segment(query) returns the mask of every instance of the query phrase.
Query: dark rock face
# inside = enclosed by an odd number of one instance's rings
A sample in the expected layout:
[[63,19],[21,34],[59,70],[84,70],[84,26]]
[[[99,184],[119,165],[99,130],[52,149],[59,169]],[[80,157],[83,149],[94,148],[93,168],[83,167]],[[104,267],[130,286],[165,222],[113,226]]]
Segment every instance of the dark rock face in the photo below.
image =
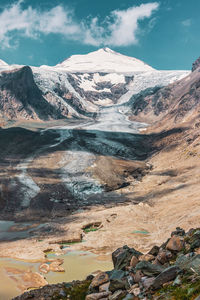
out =
[[189,255],[182,255],[177,259],[176,264],[180,269],[189,272],[194,272],[199,275],[200,275],[200,254],[196,255],[195,254],[191,252],[191,254]]
[[154,256],[157,256],[160,248],[159,247],[155,245],[156,246],[151,247],[153,248],[147,253]]
[[[97,101],[106,99],[110,99],[111,103],[116,103],[119,98],[128,91],[127,86],[133,77],[125,77],[125,84],[113,84],[109,81],[101,82],[97,82],[94,87],[94,91],[89,91],[85,90],[79,86],[82,82],[79,74],[75,75],[65,74],[65,76],[61,76],[53,78],[53,84],[51,81],[51,76],[44,77],[36,72],[33,76],[33,70],[28,66],[9,71],[4,71],[0,73],[0,116],[5,119],[14,120],[18,119],[29,120],[54,120],[68,118],[95,118],[98,110],[98,106]],[[86,81],[89,81],[93,79],[94,74],[86,74]],[[70,92],[70,85],[72,90]],[[67,79],[69,84],[67,85]]]
[[171,233],[171,238],[173,235],[180,236],[184,236],[185,234],[185,230],[184,230],[179,227],[177,227],[176,230]]
[[175,266],[171,266],[173,267],[170,267],[166,269],[160,274],[156,277],[152,285],[153,288],[156,289],[157,289],[163,285],[163,284],[175,279],[177,275],[180,270],[179,267]]
[[[83,79],[84,78],[90,81],[94,80],[95,73],[86,74],[76,73],[72,75],[68,74],[68,79],[70,83],[77,93],[82,97],[88,101],[95,103],[97,101],[106,99],[110,99],[113,103],[117,103],[117,100],[128,91],[127,87],[126,86],[133,80],[134,76],[125,76],[125,83],[118,83],[114,84],[111,82],[105,79],[105,81],[98,82],[94,83],[93,87],[94,91],[89,91],[85,90],[81,87],[81,83]],[[105,77],[109,73],[98,73],[101,77]]]
[[200,67],[200,57],[193,63],[192,68],[192,72],[193,72]]
[[46,101],[42,94],[41,90],[37,86],[33,78],[33,74],[31,68],[27,66],[8,72],[2,72],[0,76],[0,110],[4,116],[10,119],[15,119],[19,118],[28,119],[36,119],[47,120],[51,118],[55,119],[64,118],[64,115],[52,105]]
[[124,266],[130,265],[131,258],[134,256],[138,257],[143,254],[142,253],[138,251],[133,248],[129,248],[128,246],[123,246],[122,248],[118,248],[115,252],[112,253],[112,258],[115,269],[120,270],[122,270],[126,267]]
[[148,276],[152,276],[160,274],[163,270],[163,267],[162,267],[158,265],[153,264],[147,261],[142,261],[140,262],[136,265],[135,270],[141,270],[143,274]]
[[163,126],[167,123],[172,124],[182,123],[186,117],[194,117],[194,113],[198,111],[200,103],[200,73],[197,69],[186,77],[174,83],[160,89],[149,89],[133,97],[130,104],[132,113],[132,120],[134,120],[134,115],[139,120],[139,116],[143,119],[150,123],[156,123],[158,120]]

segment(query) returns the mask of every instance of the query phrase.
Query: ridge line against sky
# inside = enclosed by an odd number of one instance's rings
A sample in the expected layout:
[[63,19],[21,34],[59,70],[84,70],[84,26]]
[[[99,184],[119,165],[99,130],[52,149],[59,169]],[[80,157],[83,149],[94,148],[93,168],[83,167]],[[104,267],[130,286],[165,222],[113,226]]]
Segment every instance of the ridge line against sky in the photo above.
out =
[[[188,9],[183,14],[182,7],[188,8],[187,0],[170,0],[151,1],[143,0],[127,0],[123,1],[115,0],[110,0],[109,5],[106,0],[102,0],[102,6],[90,0],[74,0],[74,5],[68,0],[21,0],[17,1],[7,0],[1,0],[0,9],[0,58],[9,63],[17,63],[37,65],[46,64],[52,65],[56,64],[72,54],[84,54],[95,50],[100,47],[108,46],[121,53],[138,58],[158,69],[186,69],[189,67],[179,67],[175,64],[174,68],[168,65],[174,61],[173,57],[166,57],[183,50],[180,44],[185,45],[186,49],[191,39],[190,36],[191,30],[195,25],[196,20]],[[195,57],[200,55],[197,51],[199,49],[194,47],[190,49],[190,53],[186,52],[188,56],[187,62],[191,56],[190,66]],[[165,36],[168,41],[168,46],[164,49],[163,39]],[[179,47],[174,53],[173,49],[179,43]],[[157,66],[156,63],[155,48],[157,48]],[[170,23],[175,23],[177,27],[171,27]],[[179,59],[183,57],[183,53],[176,58]],[[166,63],[159,64],[163,58]],[[173,18],[176,11],[176,23]],[[52,60],[49,58],[53,56],[53,51],[55,54]],[[172,53],[170,54],[169,47],[170,45]],[[197,2],[197,0],[191,0],[191,2]],[[177,11],[181,14],[177,15]],[[194,40],[194,44],[198,44]],[[52,44],[52,48],[48,46]]]

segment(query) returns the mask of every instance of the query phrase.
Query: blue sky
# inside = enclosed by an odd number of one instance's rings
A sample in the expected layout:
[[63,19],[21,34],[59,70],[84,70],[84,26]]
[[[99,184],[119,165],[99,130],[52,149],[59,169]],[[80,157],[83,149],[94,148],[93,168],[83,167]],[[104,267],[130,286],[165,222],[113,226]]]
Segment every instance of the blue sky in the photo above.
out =
[[36,65],[48,64],[54,65],[74,54],[83,54],[107,46],[114,50],[127,55],[136,57],[158,69],[190,69],[193,61],[200,56],[200,20],[199,16],[200,6],[200,0],[163,0],[157,1],[135,0],[33,0],[16,1],[0,0],[0,58],[9,63]]

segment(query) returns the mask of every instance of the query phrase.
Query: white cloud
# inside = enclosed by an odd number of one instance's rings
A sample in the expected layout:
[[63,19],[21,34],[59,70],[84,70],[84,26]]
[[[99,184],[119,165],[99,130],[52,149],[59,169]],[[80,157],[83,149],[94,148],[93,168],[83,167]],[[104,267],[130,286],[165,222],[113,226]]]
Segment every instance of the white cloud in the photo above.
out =
[[0,43],[1,47],[9,47],[16,43],[20,35],[31,38],[39,38],[41,34],[47,35],[52,33],[59,34],[70,40],[77,40],[83,43],[97,46],[101,45],[120,46],[125,46],[138,43],[138,37],[137,35],[139,27],[139,21],[145,18],[150,18],[153,12],[158,9],[159,5],[157,2],[142,4],[140,6],[128,8],[127,10],[115,10],[101,22],[99,21],[98,16],[89,20],[77,22],[73,12],[59,5],[47,11],[41,11],[30,7],[23,9],[21,0],[11,6],[5,8],[0,14]]
[[20,35],[32,38],[38,38],[42,32],[44,34],[56,33],[60,34],[65,35],[72,39],[74,34],[76,37],[81,31],[80,27],[77,23],[73,21],[73,15],[71,11],[65,11],[62,6],[57,6],[47,11],[40,11],[29,6],[27,9],[22,9],[22,1],[19,1],[11,6],[4,9],[0,14],[0,45],[4,47],[10,47],[12,42],[16,42],[16,36]]
[[139,27],[139,21],[146,18],[150,18],[153,12],[158,9],[159,5],[156,1],[155,3],[142,4],[136,7],[132,7],[126,10],[116,10],[111,12],[110,16],[106,17],[104,21],[103,21],[101,25],[97,17],[93,18],[89,24],[85,25],[86,29],[85,31],[86,33],[84,41],[86,43],[94,45],[126,46],[137,43],[138,39],[137,35]]
[[185,27],[190,27],[192,22],[191,19],[185,19],[187,20],[184,20],[180,23]]

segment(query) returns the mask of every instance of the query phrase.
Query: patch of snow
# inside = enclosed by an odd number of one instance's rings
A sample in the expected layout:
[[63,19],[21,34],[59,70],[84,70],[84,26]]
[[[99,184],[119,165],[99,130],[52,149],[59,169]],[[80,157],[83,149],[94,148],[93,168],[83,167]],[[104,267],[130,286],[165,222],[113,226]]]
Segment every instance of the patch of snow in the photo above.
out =
[[66,72],[56,71],[53,69],[49,69],[48,72],[45,70],[41,68],[32,67],[34,78],[37,84],[44,94],[50,92],[56,97],[63,100],[65,105],[73,115],[78,115],[77,112],[60,97],[59,97],[55,91],[57,84],[61,85],[78,99],[82,106],[87,111],[92,112],[96,112],[97,109],[95,105],[90,102],[89,103],[82,97],[81,97],[79,93],[75,91],[75,90],[69,82],[68,77]]
[[0,59],[0,66],[8,66],[8,64],[4,61]]
[[96,155],[82,151],[66,151],[64,154],[62,159],[60,163],[62,178],[62,182],[66,185],[67,189],[71,192],[74,197],[79,199],[86,200],[90,196],[95,194],[99,194],[103,192],[103,190],[100,183],[95,180],[87,169],[90,165],[91,166],[96,159]]
[[19,193],[20,192],[22,196],[21,206],[25,208],[28,207],[29,207],[31,199],[35,197],[40,191],[40,189],[38,186],[28,174],[27,169],[29,164],[32,162],[33,158],[34,157],[30,157],[18,164],[17,169],[20,173],[17,177],[17,178],[21,184]]

